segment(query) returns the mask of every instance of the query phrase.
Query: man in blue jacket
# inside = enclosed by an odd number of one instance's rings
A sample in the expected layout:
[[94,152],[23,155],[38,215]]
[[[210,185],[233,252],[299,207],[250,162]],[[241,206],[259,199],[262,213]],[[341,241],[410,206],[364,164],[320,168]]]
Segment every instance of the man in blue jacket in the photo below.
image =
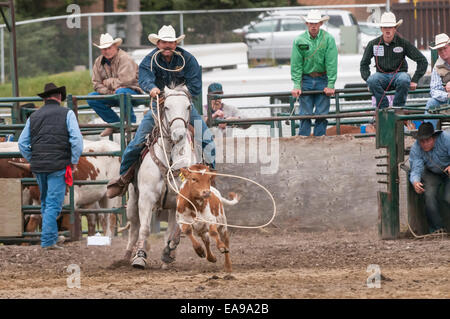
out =
[[442,217],[439,212],[439,205],[438,198],[441,185],[444,187],[444,200],[450,206],[450,133],[446,131],[435,131],[431,122],[425,122],[419,128],[416,137],[417,141],[413,145],[410,152],[410,164],[411,166],[410,181],[413,186],[416,193],[425,195],[425,206],[426,214],[431,232],[435,232],[439,233],[444,231]]
[[66,189],[65,176],[66,170],[71,170],[77,164],[83,149],[83,141],[77,120],[73,111],[59,105],[66,99],[66,90],[64,86],[58,87],[52,83],[45,84],[44,92],[37,95],[44,99],[45,104],[29,117],[18,141],[19,150],[23,156],[31,165],[31,170],[36,177],[40,192],[42,221],[41,247],[45,249],[63,249],[58,244],[64,241],[64,237],[58,237],[57,218],[61,211],[63,204]]
[[[174,28],[169,25],[161,28],[157,34],[150,34],[148,38],[151,43],[155,44],[158,47],[148,54],[139,65],[139,82],[140,88],[149,93],[151,97],[156,98],[163,90],[165,86],[176,86],[184,83],[193,97],[202,94],[202,88],[201,69],[197,61],[194,56],[185,50],[176,46],[183,40],[185,35],[176,37]],[[134,138],[128,145],[123,155],[120,170],[120,177],[112,180],[108,185],[107,197],[112,198],[125,193],[128,185],[131,181],[134,175],[134,167],[139,157],[145,141],[145,136],[151,132],[154,126],[154,121],[152,116],[152,112],[147,112],[137,130]],[[214,167],[215,165],[215,148],[211,133],[202,118],[198,113],[194,106],[192,106],[190,124],[194,126],[195,120],[202,124],[202,136],[195,136],[196,141],[202,143],[203,155],[206,163]],[[159,50],[163,50],[156,57],[152,64],[152,58]],[[180,70],[175,72],[171,72],[163,69],[174,70]]]

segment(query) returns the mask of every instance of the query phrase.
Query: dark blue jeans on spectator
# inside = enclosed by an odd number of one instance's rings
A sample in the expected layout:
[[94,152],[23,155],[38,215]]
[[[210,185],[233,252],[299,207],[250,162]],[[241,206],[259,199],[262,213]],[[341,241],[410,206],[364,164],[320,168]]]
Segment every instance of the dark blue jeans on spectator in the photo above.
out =
[[[330,97],[324,94],[319,94],[305,95],[301,94],[299,99],[300,103],[300,108],[299,115],[323,115],[329,113],[330,103]],[[302,92],[314,90],[322,91],[328,85],[328,77],[325,75],[317,77],[313,77],[306,75],[302,79]],[[320,136],[325,135],[328,121],[325,119],[315,119],[314,136]],[[299,136],[310,136],[311,132],[311,119],[307,119],[305,120],[300,120]]]
[[423,182],[425,191],[425,206],[426,214],[428,222],[430,229],[430,233],[443,227],[443,221],[439,211],[439,190],[442,185],[444,185],[444,202],[445,200],[449,206],[450,204],[450,178],[445,173],[439,174],[434,173],[425,168],[422,177]]
[[376,99],[376,105],[381,109],[389,107],[389,102],[385,93],[385,91],[388,87],[388,86],[392,79],[391,85],[389,86],[389,90],[395,90],[396,91],[393,102],[393,106],[404,106],[406,102],[407,97],[410,86],[411,79],[408,73],[404,72],[399,72],[395,74],[391,74],[378,72],[376,72],[367,78],[367,83],[370,90]]
[[[110,123],[120,122],[120,118],[111,107],[115,106],[119,106],[119,101],[109,100],[88,100],[87,103],[105,122]],[[129,88],[120,88],[115,91],[116,94],[141,94]],[[136,122],[136,117],[132,107],[131,109],[131,122],[134,123]],[[92,92],[88,94],[91,96],[98,95],[102,95],[96,92]],[[133,102],[133,104],[139,104],[139,102]]]
[[58,233],[57,220],[62,208],[64,200],[66,187],[65,178],[65,169],[50,173],[34,173],[36,177],[40,192],[41,205],[42,223],[41,246],[44,248],[56,244],[58,239]]

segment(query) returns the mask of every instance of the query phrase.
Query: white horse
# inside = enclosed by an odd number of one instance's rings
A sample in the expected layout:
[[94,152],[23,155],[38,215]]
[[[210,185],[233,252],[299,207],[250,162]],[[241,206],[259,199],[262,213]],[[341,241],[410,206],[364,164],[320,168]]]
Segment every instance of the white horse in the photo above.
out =
[[[173,169],[188,167],[196,162],[195,155],[191,147],[191,136],[188,129],[190,115],[191,101],[187,88],[183,85],[172,89],[164,88],[164,107],[160,109],[160,115],[161,127],[155,117],[155,125],[157,132],[156,142],[149,147],[149,152],[143,159],[136,177],[129,187],[129,198],[127,206],[127,217],[130,230],[125,256],[126,261],[131,259],[133,249],[136,244],[136,253],[132,260],[132,267],[144,269],[147,263],[147,253],[149,249],[148,237],[150,233],[150,226],[153,214],[162,209],[161,205],[166,190],[165,183],[167,169],[174,163]],[[175,249],[179,242],[180,231],[176,221],[175,209],[169,209],[168,226],[165,237],[166,246],[161,259],[166,265],[175,260]],[[163,137],[159,136],[162,130]],[[164,148],[167,153],[164,155]],[[153,147],[154,153],[150,148]]]

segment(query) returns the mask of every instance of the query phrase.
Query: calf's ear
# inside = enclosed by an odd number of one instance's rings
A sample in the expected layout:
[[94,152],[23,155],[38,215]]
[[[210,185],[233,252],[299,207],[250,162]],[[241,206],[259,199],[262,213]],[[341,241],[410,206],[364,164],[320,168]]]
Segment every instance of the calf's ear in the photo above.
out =
[[180,171],[182,175],[186,178],[190,175],[190,174],[189,170],[184,168],[180,168]]

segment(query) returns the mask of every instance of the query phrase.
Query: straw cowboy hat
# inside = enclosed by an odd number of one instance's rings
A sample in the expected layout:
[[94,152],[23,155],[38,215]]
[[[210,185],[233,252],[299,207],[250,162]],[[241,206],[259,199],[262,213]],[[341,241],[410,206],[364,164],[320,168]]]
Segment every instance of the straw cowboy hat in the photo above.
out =
[[396,17],[395,17],[394,13],[390,12],[386,12],[381,16],[381,20],[379,25],[380,29],[382,27],[396,27],[400,26],[403,22],[403,18],[398,21],[396,21]]
[[53,94],[57,94],[57,93],[61,94],[61,101],[64,101],[66,98],[66,87],[64,86],[58,87],[53,83],[47,83],[44,88],[44,92],[36,94],[40,97],[43,98],[43,99],[48,97]]
[[156,45],[159,40],[170,42],[176,42],[177,44],[181,42],[185,37],[185,35],[184,34],[177,37],[174,28],[170,25],[166,26],[165,24],[158,32],[158,34],[151,33],[148,37],[149,41],[153,44]]
[[113,37],[108,33],[104,33],[106,34],[101,34],[100,39],[100,44],[96,45],[98,44],[92,43],[96,46],[101,49],[104,49],[109,47],[113,45],[113,44],[117,44],[119,47],[122,43],[122,39],[121,38],[117,38],[113,40]]
[[448,35],[444,33],[442,33],[435,36],[434,46],[430,46],[430,48],[434,50],[435,49],[441,48],[447,45],[448,44],[450,44],[450,39]]
[[312,10],[310,11],[309,11],[307,16],[302,18],[308,23],[317,23],[324,22],[329,20],[329,16],[323,16],[322,18],[320,11],[318,10]]
[[443,132],[441,130],[437,130],[435,131],[433,126],[431,122],[426,122],[422,124],[419,127],[418,131],[412,132],[411,134],[415,139],[420,140],[427,139],[433,136],[439,135],[439,134]]

